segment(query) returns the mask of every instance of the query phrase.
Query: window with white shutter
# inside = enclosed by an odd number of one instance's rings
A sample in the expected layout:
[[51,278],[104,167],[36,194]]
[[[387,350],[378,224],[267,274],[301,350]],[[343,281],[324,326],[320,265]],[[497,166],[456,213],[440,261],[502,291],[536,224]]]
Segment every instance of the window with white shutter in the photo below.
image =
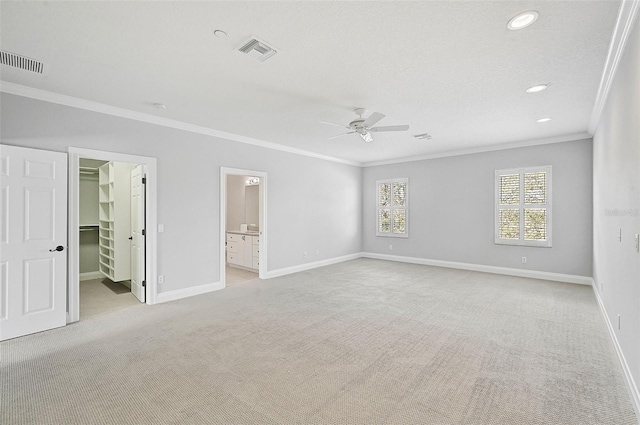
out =
[[377,225],[376,236],[402,237],[408,237],[408,179],[393,179],[391,180],[380,180],[376,182]]
[[551,166],[502,170],[495,171],[496,183],[495,243],[517,245],[545,247],[551,247]]

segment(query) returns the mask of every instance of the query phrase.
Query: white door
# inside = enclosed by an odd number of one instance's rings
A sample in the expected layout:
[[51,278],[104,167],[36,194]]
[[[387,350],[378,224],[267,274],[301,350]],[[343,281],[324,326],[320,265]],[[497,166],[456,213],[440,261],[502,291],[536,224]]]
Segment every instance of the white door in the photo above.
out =
[[145,302],[146,288],[145,275],[145,193],[143,180],[144,174],[141,165],[137,165],[131,172],[131,242],[131,291],[141,302]]
[[62,153],[0,145],[0,341],[66,325],[67,225],[67,155]]

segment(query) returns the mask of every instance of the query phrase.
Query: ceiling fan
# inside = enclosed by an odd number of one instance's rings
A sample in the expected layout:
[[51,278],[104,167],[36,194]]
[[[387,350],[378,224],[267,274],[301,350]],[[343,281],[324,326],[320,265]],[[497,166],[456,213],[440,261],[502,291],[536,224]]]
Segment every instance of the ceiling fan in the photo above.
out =
[[367,143],[373,142],[373,138],[370,132],[399,131],[405,131],[409,129],[409,125],[382,126],[378,127],[372,127],[386,115],[374,111],[368,118],[362,118],[366,111],[364,108],[359,108],[354,111],[360,117],[348,123],[348,126],[341,125],[328,122],[323,122],[321,123],[342,127],[351,131],[327,138],[327,140],[350,134],[356,133]]

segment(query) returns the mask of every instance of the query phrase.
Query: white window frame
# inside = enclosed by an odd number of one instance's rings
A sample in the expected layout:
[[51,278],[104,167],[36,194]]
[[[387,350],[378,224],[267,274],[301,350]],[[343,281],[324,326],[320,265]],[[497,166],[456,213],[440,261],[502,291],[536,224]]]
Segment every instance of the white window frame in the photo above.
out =
[[[540,247],[552,247],[552,166],[543,166],[497,170],[496,169],[495,174],[495,244]],[[500,212],[501,208],[500,203],[500,176],[509,174],[519,174],[520,195],[519,204],[508,207],[520,210],[520,224],[519,239],[508,239],[500,238]],[[527,208],[543,208],[547,209],[546,232],[547,239],[543,240],[524,240],[524,210]],[[534,172],[543,172],[547,173],[546,182],[546,204],[524,205],[524,190],[523,185],[525,173],[531,173]]]
[[[395,178],[391,179],[377,180],[375,187],[375,199],[376,205],[375,212],[376,216],[375,220],[376,226],[376,236],[382,237],[409,238],[409,182],[408,178]],[[379,210],[383,208],[379,206],[378,188],[380,184],[388,183],[391,184],[400,182],[406,184],[405,207],[394,207],[392,201],[389,207],[391,216],[390,232],[379,232]],[[393,233],[393,210],[405,210],[405,233]],[[392,188],[391,197],[393,194],[393,185]]]

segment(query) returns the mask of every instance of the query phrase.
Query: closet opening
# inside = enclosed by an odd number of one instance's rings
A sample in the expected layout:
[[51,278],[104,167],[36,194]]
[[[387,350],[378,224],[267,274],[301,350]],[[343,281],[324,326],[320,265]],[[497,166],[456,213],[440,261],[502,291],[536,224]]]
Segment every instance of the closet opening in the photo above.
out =
[[155,276],[156,247],[155,228],[155,159],[130,155],[70,148],[69,183],[69,243],[68,322],[75,321],[147,303],[154,303],[156,293]]
[[79,242],[80,314],[81,319],[140,304],[145,302],[144,241],[144,182],[145,173],[142,165],[120,162],[80,158],[79,176]]
[[222,168],[221,173],[221,259],[220,263],[221,273],[221,281],[227,286],[240,284],[263,277],[266,263],[266,230],[265,226],[266,186],[266,173],[249,170]]

